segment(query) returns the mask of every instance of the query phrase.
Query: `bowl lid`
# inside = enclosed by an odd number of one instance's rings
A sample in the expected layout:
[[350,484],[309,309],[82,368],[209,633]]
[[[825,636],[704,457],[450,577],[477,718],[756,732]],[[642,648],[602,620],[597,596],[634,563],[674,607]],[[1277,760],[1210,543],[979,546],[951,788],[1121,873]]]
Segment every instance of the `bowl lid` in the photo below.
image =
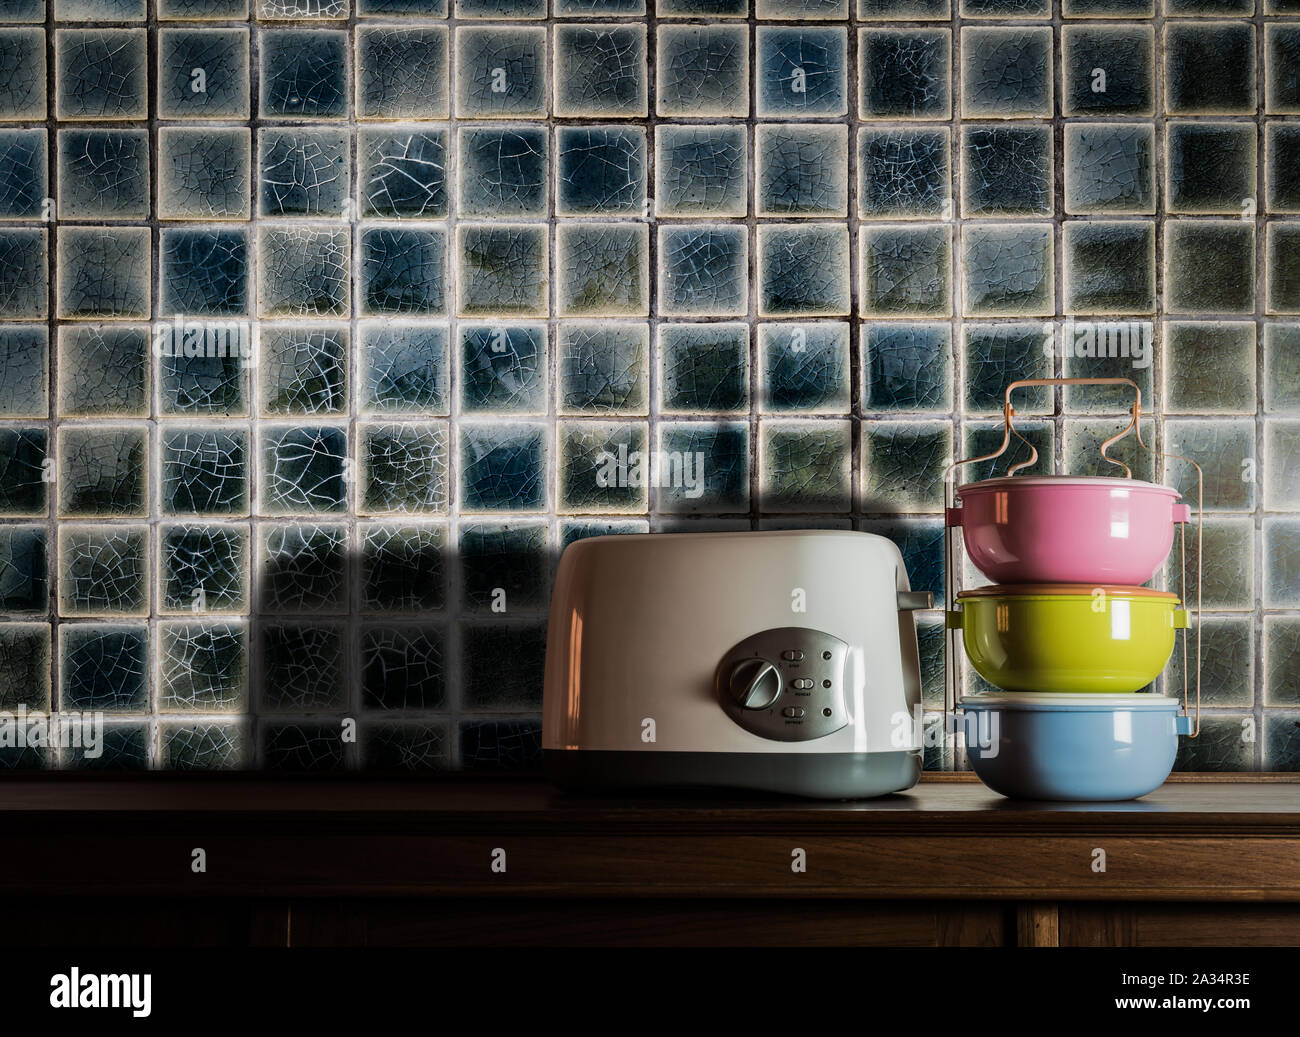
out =
[[973,598],[1030,597],[1052,596],[1087,597],[1091,598],[1096,591],[1103,591],[1108,597],[1127,598],[1154,598],[1177,602],[1179,598],[1177,594],[1140,586],[1049,583],[1045,584],[995,584],[961,591],[956,596],[958,600]]
[[959,485],[957,489],[958,495],[974,491],[993,490],[1029,486],[1089,486],[1108,485],[1114,488],[1153,490],[1181,499],[1181,493],[1173,487],[1141,480],[1116,476],[1039,475],[1035,476],[1005,476]]
[[1178,699],[1147,692],[1127,693],[1096,693],[1074,694],[1046,692],[1010,692],[1000,691],[995,693],[980,693],[964,696],[957,704],[959,709],[983,709],[988,708],[1032,710],[1056,709],[1079,711],[1092,711],[1124,709],[1138,709],[1161,710],[1176,709],[1181,705]]

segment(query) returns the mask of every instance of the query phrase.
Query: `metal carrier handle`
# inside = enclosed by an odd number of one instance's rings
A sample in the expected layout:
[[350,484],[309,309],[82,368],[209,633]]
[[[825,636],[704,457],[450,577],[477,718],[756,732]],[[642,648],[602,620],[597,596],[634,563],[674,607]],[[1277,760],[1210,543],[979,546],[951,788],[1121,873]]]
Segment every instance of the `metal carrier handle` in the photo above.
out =
[[[1197,546],[1195,714],[1189,735],[1197,738],[1200,730],[1203,574],[1203,473],[1199,464],[1187,457],[1158,451],[1143,441],[1139,422],[1142,411],[1141,389],[1133,379],[1121,377],[1085,378],[1067,377],[1017,380],[1009,384],[1004,393],[1004,432],[1001,445],[993,453],[955,461],[945,469],[944,482],[945,508],[944,697],[944,733],[948,731],[948,713],[957,711],[957,677],[954,663],[957,638],[962,631],[950,623],[949,618],[956,609],[957,580],[954,532],[957,527],[951,520],[957,503],[955,472],[963,465],[993,460],[1005,453],[1014,434],[1029,448],[1031,457],[1008,468],[1008,477],[1037,463],[1038,453],[1033,444],[1015,429],[1013,418],[1017,414],[1011,402],[1012,392],[1018,388],[1075,385],[1128,385],[1134,390],[1135,400],[1130,409],[1131,420],[1127,427],[1104,441],[1099,448],[1102,459],[1123,469],[1125,478],[1133,478],[1128,465],[1108,455],[1109,448],[1132,432],[1139,447],[1154,457],[1185,461],[1195,469],[1197,478]],[[1186,523],[1180,523],[1180,595],[1185,609],[1187,604]],[[1188,716],[1188,628],[1184,628],[1182,640],[1183,658],[1183,689],[1181,701],[1183,716]]]

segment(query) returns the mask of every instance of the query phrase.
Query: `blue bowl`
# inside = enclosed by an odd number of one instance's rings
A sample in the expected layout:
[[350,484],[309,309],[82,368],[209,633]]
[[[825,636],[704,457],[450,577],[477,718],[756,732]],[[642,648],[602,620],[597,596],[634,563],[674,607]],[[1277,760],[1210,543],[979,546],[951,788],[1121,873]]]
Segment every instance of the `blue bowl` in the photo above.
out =
[[1178,716],[1179,701],[1146,693],[1086,696],[1032,693],[968,696],[959,705],[964,714],[967,753],[972,769],[989,788],[1010,798],[1064,801],[1110,801],[1135,799],[1158,788],[1171,772],[1177,752],[1179,733],[1187,733],[1187,718]]

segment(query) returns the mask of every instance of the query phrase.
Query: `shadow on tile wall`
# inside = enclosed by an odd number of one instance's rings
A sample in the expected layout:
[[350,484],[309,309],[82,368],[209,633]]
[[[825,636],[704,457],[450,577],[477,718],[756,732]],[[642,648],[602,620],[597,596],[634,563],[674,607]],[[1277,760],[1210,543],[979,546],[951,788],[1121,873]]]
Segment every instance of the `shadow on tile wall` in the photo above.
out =
[[[192,769],[516,769],[536,766],[547,597],[560,550],[576,538],[609,532],[858,527],[898,541],[917,587],[942,591],[942,468],[955,453],[985,452],[998,442],[1001,389],[1016,377],[1126,375],[1143,388],[1149,441],[1199,460],[1206,471],[1206,734],[1183,747],[1184,770],[1300,768],[1300,172],[1300,3],[1290,0],[653,0],[446,0],[3,0],[0,20],[0,710],[103,710],[110,726],[103,756],[43,746],[0,746],[0,766]],[[1074,388],[1018,404],[1043,470],[1100,473],[1095,446],[1124,423],[1123,394]],[[935,613],[920,620],[928,705],[939,706],[941,628]],[[1129,454],[1137,474],[1189,488],[1188,472]]]

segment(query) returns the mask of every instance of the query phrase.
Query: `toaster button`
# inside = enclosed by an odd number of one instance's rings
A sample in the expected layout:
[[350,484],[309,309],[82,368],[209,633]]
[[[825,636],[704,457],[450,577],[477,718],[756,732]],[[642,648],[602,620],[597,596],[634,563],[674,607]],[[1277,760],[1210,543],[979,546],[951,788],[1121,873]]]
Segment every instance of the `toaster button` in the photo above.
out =
[[804,658],[804,652],[800,650],[786,650],[782,652],[782,659],[789,661],[802,661]]
[[792,686],[797,690],[807,690],[812,688],[814,684],[813,680],[809,678],[799,678],[792,681]]
[[801,707],[786,707],[782,709],[782,716],[789,718],[802,718],[805,714],[805,709]]

